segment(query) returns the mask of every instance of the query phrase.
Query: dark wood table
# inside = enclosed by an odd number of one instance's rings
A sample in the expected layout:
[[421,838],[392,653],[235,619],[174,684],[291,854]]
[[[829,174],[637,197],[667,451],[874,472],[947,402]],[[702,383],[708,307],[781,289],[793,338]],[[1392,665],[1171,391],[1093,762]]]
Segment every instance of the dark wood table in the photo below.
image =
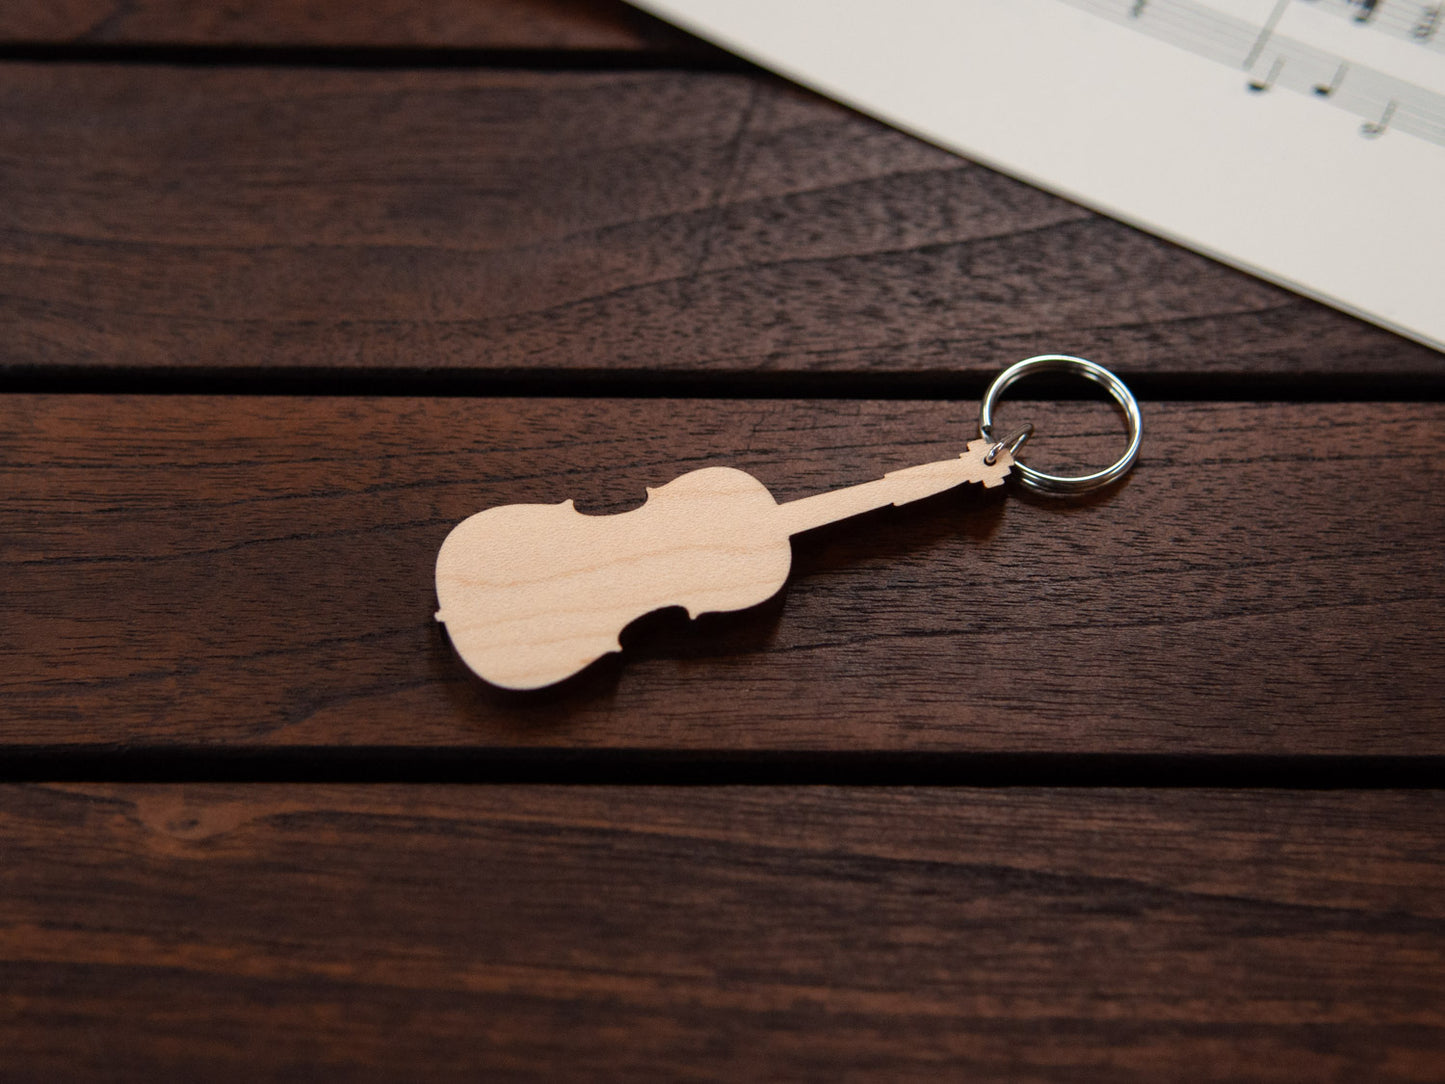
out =
[[[1445,1080],[1445,722],[1442,718],[1445,366],[1434,352],[899,134],[603,0],[74,1],[0,8],[0,1045],[3,1079],[508,1079]],[[954,453],[973,433],[978,394],[1005,364],[1042,351],[1084,354],[1122,373],[1143,399],[1147,439],[1138,469],[1112,492],[1072,503],[996,491],[939,498],[800,536],[785,595],[754,612],[691,622],[670,610],[629,628],[626,653],[543,695],[503,694],[469,677],[433,619],[435,550],[453,523],[489,504],[574,498],[586,512],[620,512],[681,471],[719,461],[749,469],[786,500]],[[1033,463],[1058,467],[1112,459],[1120,426],[1106,403],[1040,384],[1009,404],[1039,428]]]

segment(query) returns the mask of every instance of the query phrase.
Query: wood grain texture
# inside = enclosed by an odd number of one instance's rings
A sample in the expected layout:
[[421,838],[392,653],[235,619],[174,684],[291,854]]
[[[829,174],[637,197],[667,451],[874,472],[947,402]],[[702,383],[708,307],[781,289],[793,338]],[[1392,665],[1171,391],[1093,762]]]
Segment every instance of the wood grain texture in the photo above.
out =
[[356,1079],[937,1079],[937,1073],[1006,1081],[1434,1081],[1445,1056],[1445,803],[1440,794],[1146,791],[193,786],[0,787],[0,969],[0,1033],[9,1081],[103,1074],[109,1079],[292,1079],[309,1069]]
[[1018,358],[1053,351],[1094,357],[1123,373],[1439,375],[1440,355],[970,163],[765,76],[717,73],[356,72],[8,64],[0,78],[0,317],[7,329],[0,366],[12,370],[448,370],[500,374],[777,372],[987,374]]
[[[672,610],[628,630],[627,652],[540,696],[503,695],[467,674],[435,621],[434,564],[441,540],[462,518],[493,504],[574,500],[584,513],[620,512],[641,504],[645,489],[693,468],[724,463],[749,471],[782,501],[874,478],[894,468],[953,455],[972,434],[973,404],[855,401],[315,399],[13,395],[0,400],[0,645],[5,743],[247,746],[573,747],[1313,754],[1441,754],[1445,747],[1439,700],[1445,651],[1440,613],[1445,554],[1440,404],[1146,404],[1142,460],[1116,492],[1074,503],[992,490],[861,517],[795,539],[794,577],[775,605],[691,624]],[[1038,423],[1028,461],[1055,471],[1111,461],[1122,442],[1120,423],[1104,404],[1011,402],[997,424]]]
[[196,0],[55,0],[22,2],[0,6],[0,41],[43,43],[218,45],[396,46],[501,49],[642,50],[676,42],[682,36],[618,0],[370,0],[363,4],[329,0],[260,0],[221,4]]

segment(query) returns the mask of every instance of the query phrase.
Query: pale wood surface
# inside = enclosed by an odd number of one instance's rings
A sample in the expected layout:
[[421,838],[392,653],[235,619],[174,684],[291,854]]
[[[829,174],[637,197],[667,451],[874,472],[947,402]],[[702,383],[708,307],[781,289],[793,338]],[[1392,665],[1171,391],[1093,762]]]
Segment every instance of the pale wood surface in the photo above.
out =
[[975,439],[956,458],[889,471],[885,478],[778,504],[763,484],[747,472],[721,465],[692,471],[656,488],[648,486],[645,506],[626,513],[590,517],[577,511],[571,498],[557,504],[510,504],[484,509],[455,526],[443,542],[436,563],[437,621],[442,622],[460,657],[477,676],[500,688],[533,691],[573,677],[605,655],[622,651],[621,634],[633,621],[668,607],[681,607],[690,618],[751,608],[767,602],[784,586],[791,564],[791,536],[871,511],[908,504],[973,482],[997,488],[1009,473],[1012,457],[987,440]]
[[[785,501],[955,453],[976,422],[973,403],[774,400],[529,400],[12,396],[0,402],[0,546],[7,743],[357,746],[1140,752],[1146,753],[1445,753],[1439,706],[1445,520],[1441,404],[1145,404],[1146,447],[1137,468],[1114,494],[1074,503],[989,490],[862,517],[798,538],[790,587],[764,610],[689,622],[678,610],[629,631],[626,651],[566,687],[524,701],[491,692],[462,667],[433,617],[436,550],[456,522],[488,505],[573,499],[589,515],[638,507],[649,484],[719,462],[748,470]],[[1105,405],[1012,402],[998,424],[1038,423],[1029,462],[1055,471],[1112,461],[1123,443],[1120,422]]]
[[630,374],[640,385],[732,375],[798,394],[790,373],[814,378],[902,374],[979,393],[985,380],[1018,358],[1055,351],[1090,357],[1125,375],[1227,375],[1231,397],[1268,374],[1374,378],[1365,394],[1381,395],[1381,378],[1439,378],[1438,354],[974,165],[761,75],[684,72],[372,71],[7,64],[0,68],[0,321],[8,328],[0,370],[126,373],[248,374],[264,389],[268,373],[332,374],[326,389],[348,391],[345,372],[405,375],[476,374],[457,389],[485,389],[480,377],[543,380]]
[[916,789],[201,786],[0,787],[0,958],[0,1036],[11,1081],[85,1075],[119,1079],[293,1079],[299,1069],[359,1079],[967,1079],[1043,1081],[1434,1081],[1445,1058],[1445,865],[1439,860],[1445,805],[1439,792],[1365,793]]

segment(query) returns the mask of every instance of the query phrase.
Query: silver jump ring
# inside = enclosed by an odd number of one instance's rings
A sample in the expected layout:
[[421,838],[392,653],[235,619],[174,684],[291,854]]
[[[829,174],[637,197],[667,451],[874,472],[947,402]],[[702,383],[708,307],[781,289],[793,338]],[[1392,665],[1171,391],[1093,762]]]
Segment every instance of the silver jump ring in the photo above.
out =
[[1016,462],[1015,469],[1023,485],[1037,492],[1055,495],[1075,495],[1093,491],[1113,483],[1129,471],[1137,457],[1141,443],[1142,421],[1137,401],[1121,380],[1110,371],[1093,362],[1074,356],[1052,354],[1032,357],[1016,363],[1002,372],[987,389],[980,406],[980,434],[985,439],[992,439],[993,414],[996,403],[1006,389],[1025,376],[1046,372],[1064,372],[1080,376],[1104,387],[1125,412],[1128,444],[1123,456],[1106,469],[1082,476],[1064,477],[1046,474]]

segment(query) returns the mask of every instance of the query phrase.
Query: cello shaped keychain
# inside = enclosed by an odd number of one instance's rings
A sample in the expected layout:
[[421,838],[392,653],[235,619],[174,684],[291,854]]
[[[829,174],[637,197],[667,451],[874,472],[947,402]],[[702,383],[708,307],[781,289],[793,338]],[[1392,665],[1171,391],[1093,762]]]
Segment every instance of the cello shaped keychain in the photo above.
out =
[[[957,458],[899,469],[877,480],[780,504],[753,475],[725,465],[694,470],[648,492],[644,506],[626,513],[595,516],[577,512],[571,499],[558,504],[517,504],[490,508],[461,521],[444,540],[436,564],[437,614],[464,663],[487,682],[510,690],[537,690],[573,676],[604,655],[621,650],[618,634],[635,619],[665,607],[682,606],[690,616],[749,608],[768,600],[784,586],[791,564],[792,535],[882,507],[906,504],[968,483],[999,486],[1012,471],[1026,487],[1046,494],[1071,495],[1096,490],[1121,478],[1135,462],[1141,441],[1141,420],[1135,397],[1113,373],[1090,361],[1066,355],[1042,355],[1016,363],[996,377],[980,404],[980,435]],[[993,436],[993,410],[1003,391],[1019,379],[1040,372],[1068,372],[1102,385],[1125,411],[1128,443],[1123,456],[1107,469],[1080,477],[1060,477],[1035,471],[1013,459],[1033,427],[1001,440]]]

